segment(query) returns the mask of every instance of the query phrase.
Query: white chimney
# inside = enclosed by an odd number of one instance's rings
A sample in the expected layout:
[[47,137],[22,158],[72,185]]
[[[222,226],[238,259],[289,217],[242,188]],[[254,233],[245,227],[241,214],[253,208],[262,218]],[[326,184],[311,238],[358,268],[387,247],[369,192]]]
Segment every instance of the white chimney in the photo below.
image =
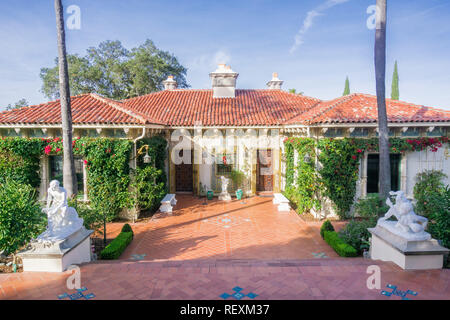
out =
[[239,74],[233,71],[230,66],[226,66],[225,64],[219,64],[217,70],[210,73],[210,77],[212,81],[213,94],[213,98],[235,98],[236,80]]
[[167,80],[163,81],[163,83],[165,90],[172,90],[177,89],[177,83],[172,75],[168,76]]
[[267,85],[269,89],[280,90],[282,85],[284,81],[280,80],[278,77],[278,73],[273,73],[272,78],[272,80],[267,83]]

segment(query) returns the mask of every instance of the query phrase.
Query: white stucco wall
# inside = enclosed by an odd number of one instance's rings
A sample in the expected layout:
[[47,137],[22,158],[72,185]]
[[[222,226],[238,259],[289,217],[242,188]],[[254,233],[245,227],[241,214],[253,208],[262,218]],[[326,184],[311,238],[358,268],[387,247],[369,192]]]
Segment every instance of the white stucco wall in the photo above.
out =
[[418,152],[412,152],[407,154],[406,159],[406,193],[408,197],[413,198],[413,189],[416,182],[415,178],[418,173],[427,170],[441,170],[448,176],[444,182],[448,185],[450,185],[450,156],[446,158],[445,153],[446,148],[439,148],[437,152],[432,152],[429,150]]

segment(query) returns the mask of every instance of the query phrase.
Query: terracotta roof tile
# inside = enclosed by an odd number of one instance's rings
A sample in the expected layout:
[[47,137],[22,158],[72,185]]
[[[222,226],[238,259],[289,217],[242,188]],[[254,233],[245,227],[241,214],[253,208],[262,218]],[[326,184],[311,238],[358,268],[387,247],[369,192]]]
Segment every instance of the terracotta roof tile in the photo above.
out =
[[[311,124],[344,123],[376,123],[378,118],[377,101],[376,96],[356,93],[328,101],[323,101],[308,111],[288,121],[287,124]],[[442,110],[413,104],[401,101],[386,99],[386,105],[388,117],[388,121],[392,123],[417,122],[450,122],[450,111]]]
[[[135,115],[125,108],[120,107],[121,103],[92,94],[85,94],[71,97],[72,119],[73,123],[78,124],[140,124],[145,123],[145,119],[141,116]],[[24,107],[8,111],[0,112],[0,123],[7,124],[57,124],[61,123],[60,101],[56,100],[48,103],[37,105]]]
[[[74,124],[156,124],[172,126],[193,126],[200,123],[204,126],[260,126],[292,124],[362,123],[375,123],[377,119],[377,107],[376,96],[361,94],[353,94],[328,101],[324,101],[279,90],[236,90],[236,98],[213,98],[211,90],[190,90],[181,89],[162,91],[122,101],[117,101],[94,94],[85,94],[72,97],[72,116]],[[0,124],[60,124],[60,104],[58,100],[43,104],[0,112]],[[450,111],[441,110],[387,99],[388,118],[390,122],[450,122]]]
[[291,94],[280,90],[236,90],[236,98],[213,98],[212,90],[181,90],[167,90],[123,101],[124,105],[133,110],[145,115],[150,122],[164,122],[169,125],[176,126],[193,126],[197,122],[201,122],[205,126],[249,126],[278,125],[295,116],[306,111],[313,106],[320,102],[320,100],[304,96]]

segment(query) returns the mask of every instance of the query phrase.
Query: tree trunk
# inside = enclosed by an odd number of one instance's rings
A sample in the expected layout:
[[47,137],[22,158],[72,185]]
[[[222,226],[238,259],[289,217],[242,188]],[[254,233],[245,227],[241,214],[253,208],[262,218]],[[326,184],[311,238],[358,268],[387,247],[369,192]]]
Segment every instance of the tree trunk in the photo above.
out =
[[63,144],[63,184],[69,198],[73,198],[77,193],[77,181],[75,171],[72,143],[72,120],[69,82],[68,73],[68,69],[66,53],[64,20],[63,9],[61,0],[55,0],[54,4],[55,6],[57,31],[58,47],[59,78],[60,92],[61,116]]
[[390,162],[389,153],[389,142],[388,123],[386,107],[385,90],[386,49],[386,13],[387,9],[386,0],[377,0],[377,15],[375,43],[375,62],[376,84],[376,88],[378,112],[379,144],[379,193],[381,197],[385,199],[389,194],[391,186]]

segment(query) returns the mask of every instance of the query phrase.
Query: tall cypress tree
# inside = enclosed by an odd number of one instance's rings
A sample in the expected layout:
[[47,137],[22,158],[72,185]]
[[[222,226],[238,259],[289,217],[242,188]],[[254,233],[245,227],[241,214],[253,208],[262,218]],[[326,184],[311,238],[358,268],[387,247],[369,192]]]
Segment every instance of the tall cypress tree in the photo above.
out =
[[391,95],[391,99],[394,100],[399,100],[399,83],[398,68],[397,61],[395,61],[395,65],[394,70],[392,81]]
[[348,76],[347,75],[345,83],[345,87],[344,91],[343,96],[349,95],[350,93],[350,85]]

